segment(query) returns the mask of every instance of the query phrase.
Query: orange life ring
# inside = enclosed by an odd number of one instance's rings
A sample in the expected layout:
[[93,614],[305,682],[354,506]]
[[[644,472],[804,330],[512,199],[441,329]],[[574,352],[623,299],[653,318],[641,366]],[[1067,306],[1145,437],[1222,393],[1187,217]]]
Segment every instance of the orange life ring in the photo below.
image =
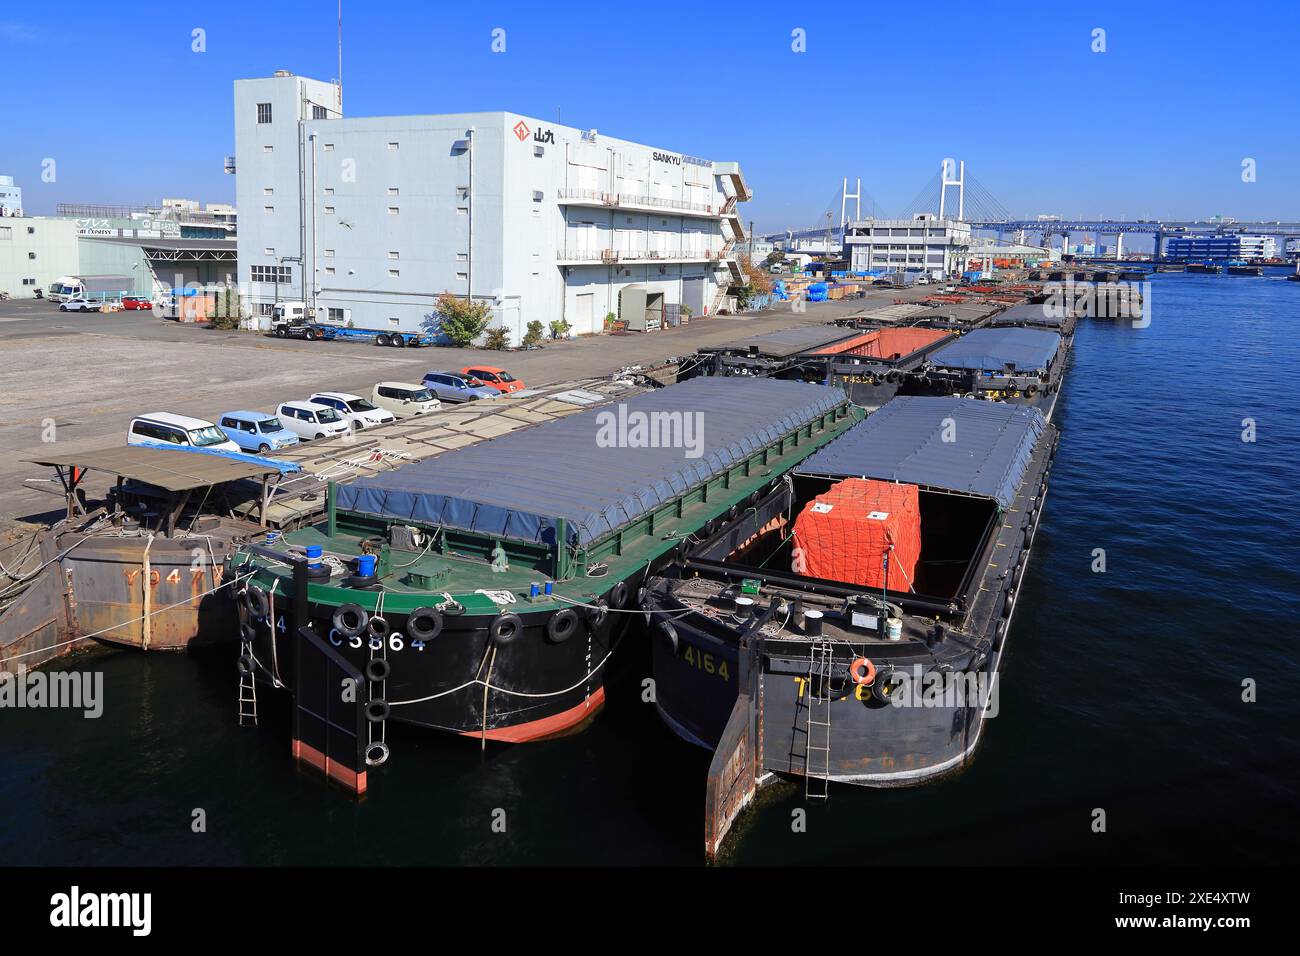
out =
[[864,657],[859,657],[852,662],[849,669],[849,675],[854,684],[868,686],[874,682],[876,675],[876,669],[874,664]]

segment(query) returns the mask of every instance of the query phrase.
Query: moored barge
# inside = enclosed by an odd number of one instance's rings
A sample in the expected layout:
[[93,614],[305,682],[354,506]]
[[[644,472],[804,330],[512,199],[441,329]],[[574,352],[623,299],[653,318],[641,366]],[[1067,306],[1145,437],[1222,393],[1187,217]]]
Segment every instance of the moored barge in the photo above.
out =
[[959,769],[972,757],[987,717],[996,713],[996,676],[1041,515],[1058,434],[1037,408],[967,397],[898,397],[807,460],[753,508],[718,530],[647,586],[645,608],[650,613],[657,709],[666,724],[683,739],[715,751],[706,797],[706,851],[716,853],[731,822],[772,774],[802,776],[807,797],[825,797],[830,781],[886,788],[916,784]]
[[[329,490],[326,521],[239,555],[231,572],[248,578],[241,596],[245,669],[301,698],[326,666],[363,679],[367,690],[357,702],[371,727],[388,719],[504,743],[535,740],[573,730],[594,715],[604,700],[603,673],[649,575],[674,558],[682,545],[764,497],[786,472],[858,420],[842,393],[824,386],[778,380],[707,377],[638,395],[614,407],[589,410]],[[332,758],[320,743],[297,737],[297,755],[331,773]],[[361,727],[357,746],[371,766],[386,759],[388,750]],[[364,766],[344,766],[337,779],[364,790]]]

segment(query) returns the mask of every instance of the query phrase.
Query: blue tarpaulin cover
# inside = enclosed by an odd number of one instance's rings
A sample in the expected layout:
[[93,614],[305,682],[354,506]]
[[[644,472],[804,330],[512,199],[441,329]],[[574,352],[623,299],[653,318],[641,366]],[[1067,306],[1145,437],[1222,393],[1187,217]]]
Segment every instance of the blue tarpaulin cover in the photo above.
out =
[[1034,304],[1028,303],[1013,305],[991,318],[990,324],[995,326],[1024,324],[1044,326],[1061,327],[1065,320],[1065,309],[1060,305],[1045,302]]
[[937,367],[958,368],[994,372],[1001,371],[1010,363],[1018,371],[1026,372],[1047,370],[1062,341],[1058,333],[1043,329],[1006,327],[1000,328],[977,329],[962,336],[955,342],[939,349],[930,356],[930,362]]
[[[799,382],[731,377],[702,377],[532,427],[336,488],[338,509],[402,521],[467,530],[492,536],[554,544],[557,519],[566,519],[569,544],[589,544],[722,472],[791,431],[845,402],[839,389]],[[671,413],[681,425],[677,433],[696,447],[631,447],[639,441],[634,426],[645,418],[635,413]],[[622,446],[606,447],[597,442],[621,432]],[[641,438],[662,431],[652,426]]]
[[832,477],[857,477],[895,481],[993,498],[1004,508],[1010,505],[1046,423],[1037,408],[949,396],[939,397],[898,397],[805,460],[796,468],[796,474]]

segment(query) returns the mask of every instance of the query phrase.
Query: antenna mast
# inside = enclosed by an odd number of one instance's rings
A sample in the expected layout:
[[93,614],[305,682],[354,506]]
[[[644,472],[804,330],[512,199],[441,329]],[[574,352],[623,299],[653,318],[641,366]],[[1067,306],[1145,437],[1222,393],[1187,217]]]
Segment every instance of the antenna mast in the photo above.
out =
[[338,72],[337,85],[338,89],[337,94],[339,115],[342,116],[342,9],[342,0],[338,0]]

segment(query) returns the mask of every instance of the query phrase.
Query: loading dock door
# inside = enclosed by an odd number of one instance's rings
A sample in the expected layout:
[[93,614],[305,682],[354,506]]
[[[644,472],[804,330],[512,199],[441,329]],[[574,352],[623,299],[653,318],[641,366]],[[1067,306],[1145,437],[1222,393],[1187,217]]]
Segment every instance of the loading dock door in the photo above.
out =
[[575,332],[584,333],[595,331],[594,326],[594,293],[579,293],[576,297],[575,319],[573,324]]
[[705,276],[687,276],[682,279],[682,304],[690,309],[692,316],[699,317],[703,315],[704,309]]

